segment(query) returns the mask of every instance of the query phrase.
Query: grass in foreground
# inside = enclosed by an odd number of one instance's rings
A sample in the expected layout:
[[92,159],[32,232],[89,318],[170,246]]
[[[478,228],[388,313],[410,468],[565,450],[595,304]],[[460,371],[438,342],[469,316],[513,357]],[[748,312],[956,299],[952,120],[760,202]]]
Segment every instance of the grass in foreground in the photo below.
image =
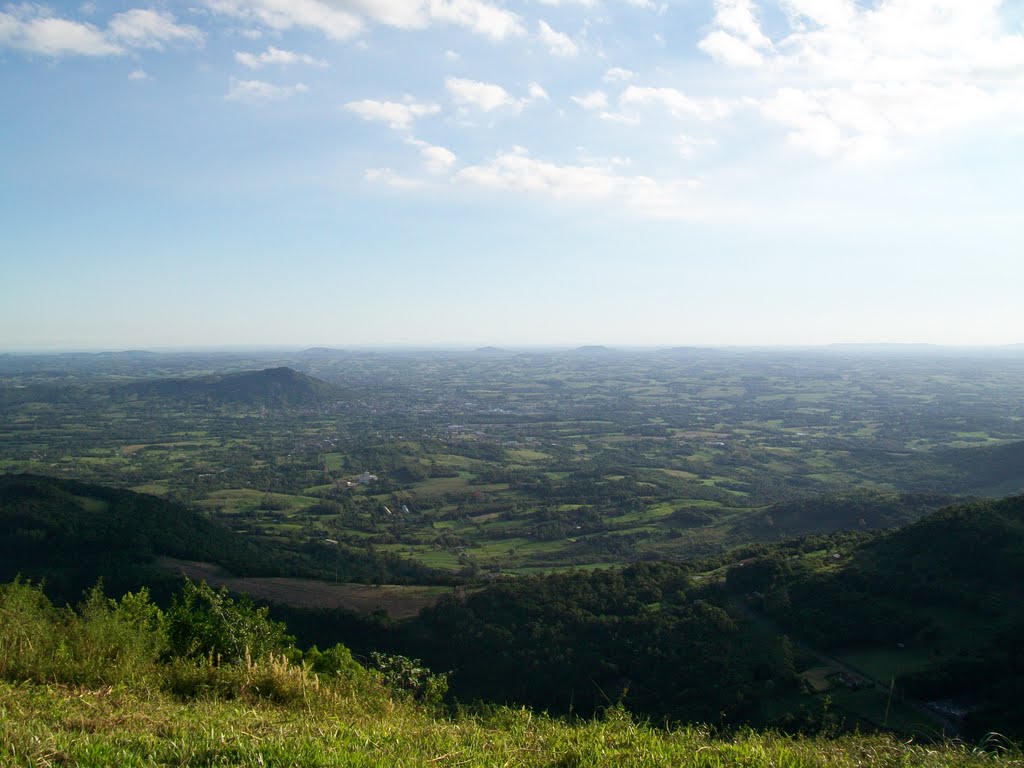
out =
[[284,705],[253,697],[183,701],[168,694],[118,686],[93,689],[53,685],[0,683],[0,764],[7,766],[408,766],[700,766],[773,766],[779,768],[811,766],[910,766],[935,767],[1024,765],[1020,751],[975,751],[963,745],[921,746],[884,736],[795,739],[771,733],[743,732],[731,738],[713,738],[703,726],[666,731],[638,724],[617,708],[597,720],[572,725],[523,710],[497,708],[488,713],[441,717],[415,702],[366,685],[335,684],[309,688],[303,700]]
[[720,738],[703,726],[665,730],[639,723],[618,706],[596,719],[569,723],[521,709],[498,707],[451,712],[440,705],[448,682],[408,659],[371,654],[369,669],[357,664],[344,646],[298,652],[282,626],[267,619],[266,611],[201,585],[188,584],[166,613],[150,602],[144,590],[112,601],[93,588],[77,610],[55,608],[38,587],[18,581],[0,587],[0,768],[38,766],[243,766],[508,766],[564,768],[579,766],[768,767],[860,766],[950,768],[1024,764],[1019,748],[992,743],[982,750],[955,743],[926,747],[887,736],[792,738],[769,732],[744,731]]

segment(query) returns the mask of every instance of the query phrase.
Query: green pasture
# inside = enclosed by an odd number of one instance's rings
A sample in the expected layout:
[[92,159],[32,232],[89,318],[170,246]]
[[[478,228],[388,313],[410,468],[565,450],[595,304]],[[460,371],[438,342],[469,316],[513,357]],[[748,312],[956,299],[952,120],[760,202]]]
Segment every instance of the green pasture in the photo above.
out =
[[251,489],[227,489],[212,492],[204,499],[197,503],[200,508],[225,514],[235,514],[263,509],[273,513],[284,514],[294,513],[313,505],[319,501],[316,497],[264,492]]

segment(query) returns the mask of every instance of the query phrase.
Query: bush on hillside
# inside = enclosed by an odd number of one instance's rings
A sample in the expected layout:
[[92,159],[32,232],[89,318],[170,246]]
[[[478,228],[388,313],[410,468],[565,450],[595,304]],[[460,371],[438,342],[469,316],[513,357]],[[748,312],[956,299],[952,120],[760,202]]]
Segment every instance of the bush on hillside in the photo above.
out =
[[288,634],[284,624],[270,620],[267,607],[256,607],[249,598],[232,599],[225,588],[215,590],[204,582],[197,583],[187,580],[181,593],[175,596],[166,616],[168,651],[171,657],[189,659],[209,658],[218,663],[240,663],[248,659],[261,659],[273,653],[283,654],[294,649],[294,638]]
[[105,597],[101,583],[90,589],[77,612],[70,608],[56,609],[44,594],[41,585],[17,580],[0,587],[0,677],[77,684],[138,683],[149,677],[165,645],[162,611],[150,601],[148,590],[125,594],[119,601]]

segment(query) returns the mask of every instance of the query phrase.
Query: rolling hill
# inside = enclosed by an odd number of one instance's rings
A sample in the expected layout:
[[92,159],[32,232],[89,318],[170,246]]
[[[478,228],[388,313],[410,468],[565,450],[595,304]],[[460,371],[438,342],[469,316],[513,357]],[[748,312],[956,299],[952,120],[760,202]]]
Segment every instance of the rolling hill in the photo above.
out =
[[47,592],[59,600],[74,600],[100,577],[115,591],[167,580],[167,574],[152,566],[155,559],[160,556],[219,564],[237,576],[296,576],[371,583],[420,581],[431,583],[436,575],[428,568],[390,556],[312,542],[305,544],[250,539],[184,506],[149,495],[75,481],[30,475],[0,475],[0,582],[18,576],[47,581]]
[[1024,710],[1018,692],[1024,688],[1024,657],[1019,639],[1024,631],[1024,495],[950,506],[907,526],[845,543],[839,538],[825,539],[816,553],[782,554],[781,550],[731,566],[728,586],[754,609],[775,618],[793,636],[840,655],[872,659],[881,677],[892,680],[897,692],[902,690],[928,700],[949,700],[967,712],[966,725],[978,734],[994,730],[1019,738],[1024,737]]
[[157,398],[224,405],[242,405],[301,408],[322,406],[344,398],[344,391],[333,385],[287,367],[279,367],[256,371],[249,371],[200,377],[163,379],[135,382],[118,387],[125,397]]

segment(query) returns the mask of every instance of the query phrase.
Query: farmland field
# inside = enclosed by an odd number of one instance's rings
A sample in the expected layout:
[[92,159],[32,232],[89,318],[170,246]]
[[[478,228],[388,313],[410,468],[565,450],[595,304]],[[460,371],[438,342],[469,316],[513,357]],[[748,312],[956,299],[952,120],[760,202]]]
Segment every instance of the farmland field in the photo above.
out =
[[[430,567],[467,573],[531,572],[658,558],[688,558],[716,553],[729,546],[844,528],[875,528],[907,522],[961,495],[1000,495],[1024,488],[1024,355],[942,350],[901,354],[840,348],[809,351],[688,349],[620,352],[600,348],[561,352],[350,352],[326,350],[240,355],[9,356],[0,363],[0,464],[5,469],[93,481],[169,497],[221,518],[242,534],[341,544],[415,559]],[[213,373],[236,374],[286,365],[332,387],[328,400],[240,401],[176,396],[175,387]]]

